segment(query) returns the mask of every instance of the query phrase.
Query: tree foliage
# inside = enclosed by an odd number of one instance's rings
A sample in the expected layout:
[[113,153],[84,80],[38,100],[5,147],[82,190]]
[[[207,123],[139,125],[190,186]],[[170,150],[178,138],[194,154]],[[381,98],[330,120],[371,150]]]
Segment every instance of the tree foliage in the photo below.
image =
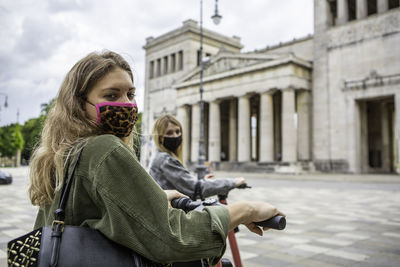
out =
[[17,149],[22,150],[21,157],[24,161],[29,161],[31,155],[38,142],[40,141],[40,137],[44,121],[55,102],[55,99],[53,99],[46,103],[41,104],[41,113],[39,117],[30,119],[23,124],[25,125],[22,126],[18,124],[13,124],[6,126],[0,127],[0,157],[11,157],[15,155]]
[[0,128],[0,153],[2,157],[10,157],[14,156],[17,150],[18,149],[22,149],[24,145],[24,141],[23,137],[21,133],[21,126],[17,123],[18,124],[13,124],[6,126]]

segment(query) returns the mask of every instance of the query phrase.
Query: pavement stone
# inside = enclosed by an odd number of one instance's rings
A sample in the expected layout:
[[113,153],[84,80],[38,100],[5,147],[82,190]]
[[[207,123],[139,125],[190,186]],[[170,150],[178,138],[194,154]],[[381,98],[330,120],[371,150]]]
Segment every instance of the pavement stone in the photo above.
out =
[[[288,266],[400,266],[400,175],[362,175],[318,174],[285,175],[244,173],[227,173],[217,172],[216,177],[246,177],[251,189],[231,191],[227,202],[232,203],[242,200],[267,201],[275,205],[287,215],[287,225],[285,230],[281,231],[272,230],[266,231],[262,237],[253,234],[244,226],[239,227],[240,231],[235,235],[239,246],[242,262],[244,267]],[[0,186],[0,267],[6,266],[6,243],[13,238],[32,230],[37,208],[31,205],[27,195],[28,181],[28,167],[6,169],[13,174],[14,180],[13,184]],[[225,257],[232,259],[232,254],[228,243]]]

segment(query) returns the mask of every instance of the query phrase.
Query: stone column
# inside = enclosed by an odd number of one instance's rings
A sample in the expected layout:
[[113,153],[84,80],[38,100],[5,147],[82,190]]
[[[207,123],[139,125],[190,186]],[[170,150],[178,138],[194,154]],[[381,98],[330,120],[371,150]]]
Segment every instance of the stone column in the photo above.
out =
[[160,76],[166,75],[165,74],[165,58],[163,57],[162,56],[160,61],[161,67]]
[[176,53],[172,54],[170,56],[170,68],[171,72],[176,72],[177,68],[177,62]]
[[390,171],[390,163],[391,165],[390,158],[390,149],[389,144],[390,146],[389,133],[389,116],[388,112],[387,103],[386,102],[382,102],[380,107],[381,111],[381,129],[382,135],[382,157],[381,155],[382,161],[382,165],[383,171],[388,172]]
[[348,0],[339,0],[337,1],[337,5],[338,23],[339,25],[344,24],[347,22],[348,22],[349,17],[348,8]]
[[292,89],[287,89],[282,91],[282,162],[297,162],[297,131],[295,123],[295,91]]
[[311,141],[310,143],[311,135],[311,129],[310,125],[311,115],[311,95],[310,91],[303,91],[298,93],[297,100],[297,113],[298,117],[297,130],[298,142],[297,146],[298,158],[300,160],[311,160]]
[[366,173],[369,171],[368,152],[368,126],[367,107],[367,103],[364,101],[359,103],[360,126],[360,147],[360,154],[359,156],[360,170],[362,173]]
[[246,96],[239,97],[238,118],[238,162],[247,162],[251,161],[251,157],[250,153],[251,149],[250,134],[250,99]]
[[361,19],[367,17],[368,13],[368,9],[367,2],[369,0],[357,0],[356,5],[356,17],[357,19]]
[[237,160],[237,110],[235,98],[230,101],[229,122],[229,161],[234,162],[238,161]]
[[199,150],[200,130],[200,104],[197,103],[192,106],[192,129],[191,136],[192,134],[191,145],[191,161],[193,162],[197,162],[198,158]]
[[388,1],[390,0],[378,0],[377,5],[378,13],[382,13],[387,11],[388,9]]
[[190,143],[189,128],[190,130],[189,122],[190,122],[189,118],[189,114],[188,107],[186,106],[180,106],[177,111],[177,118],[179,122],[180,122],[182,126],[183,142],[183,160],[185,164],[189,159],[190,145],[189,141]]
[[220,162],[221,156],[221,128],[220,123],[221,125],[220,116],[220,110],[219,101],[212,101],[209,105],[209,130],[208,157],[208,161],[211,162]]
[[358,103],[351,98],[347,98],[346,101],[347,108],[346,125],[345,130],[347,131],[348,145],[347,149],[349,162],[349,171],[353,173],[360,173],[360,136],[361,132],[360,127],[360,112]]
[[266,92],[261,94],[260,101],[260,147],[259,162],[274,162],[274,126],[273,102],[273,98],[270,92]]
[[400,93],[395,94],[395,118],[394,127],[394,131],[395,137],[394,135],[395,141],[394,139],[395,146],[394,144],[395,149],[394,154],[395,170],[399,175],[400,173],[400,124]]

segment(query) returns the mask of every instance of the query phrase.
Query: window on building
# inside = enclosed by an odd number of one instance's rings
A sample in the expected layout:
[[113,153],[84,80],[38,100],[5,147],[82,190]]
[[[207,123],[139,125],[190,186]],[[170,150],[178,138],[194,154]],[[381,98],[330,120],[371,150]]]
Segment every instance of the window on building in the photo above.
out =
[[178,70],[182,70],[183,68],[183,61],[184,63],[183,58],[183,52],[182,50],[178,52]]
[[389,0],[389,9],[398,8],[400,5],[400,1],[398,0]]
[[173,54],[171,54],[171,72],[175,72],[176,70],[176,57],[175,53]]
[[356,11],[357,9],[356,4],[356,0],[348,0],[348,20],[351,21],[356,19]]
[[150,79],[154,78],[154,61],[150,61],[150,68],[149,66],[150,70],[149,68],[150,75]]
[[156,72],[156,76],[159,77],[161,74],[161,59],[157,59],[157,64],[156,68],[157,68]]
[[163,74],[168,74],[169,70],[168,72],[168,56],[165,56],[163,60]]
[[329,7],[330,11],[330,19],[329,24],[332,26],[336,25],[337,21],[337,1],[335,0],[328,0]]
[[378,13],[377,12],[377,0],[368,0],[367,3],[367,12],[368,16],[374,14]]

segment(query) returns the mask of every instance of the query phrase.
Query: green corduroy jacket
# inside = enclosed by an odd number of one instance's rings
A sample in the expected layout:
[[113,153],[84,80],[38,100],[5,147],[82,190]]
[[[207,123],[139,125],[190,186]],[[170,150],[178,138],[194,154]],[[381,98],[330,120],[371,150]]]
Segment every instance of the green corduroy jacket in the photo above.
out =
[[[165,193],[139,163],[131,150],[118,138],[112,135],[101,135],[90,139],[85,146],[75,172],[70,194],[67,202],[65,223],[68,225],[85,226],[98,230],[110,239],[137,252],[150,260],[161,263],[167,263],[179,261],[186,261],[203,258],[209,258],[214,265],[222,256],[225,250],[229,224],[229,214],[227,208],[220,206],[207,207],[202,211],[193,211],[186,214],[181,210],[168,207],[168,201]],[[52,204],[40,207],[34,228],[50,225],[54,219],[53,214],[59,203],[61,190],[57,190]]]

